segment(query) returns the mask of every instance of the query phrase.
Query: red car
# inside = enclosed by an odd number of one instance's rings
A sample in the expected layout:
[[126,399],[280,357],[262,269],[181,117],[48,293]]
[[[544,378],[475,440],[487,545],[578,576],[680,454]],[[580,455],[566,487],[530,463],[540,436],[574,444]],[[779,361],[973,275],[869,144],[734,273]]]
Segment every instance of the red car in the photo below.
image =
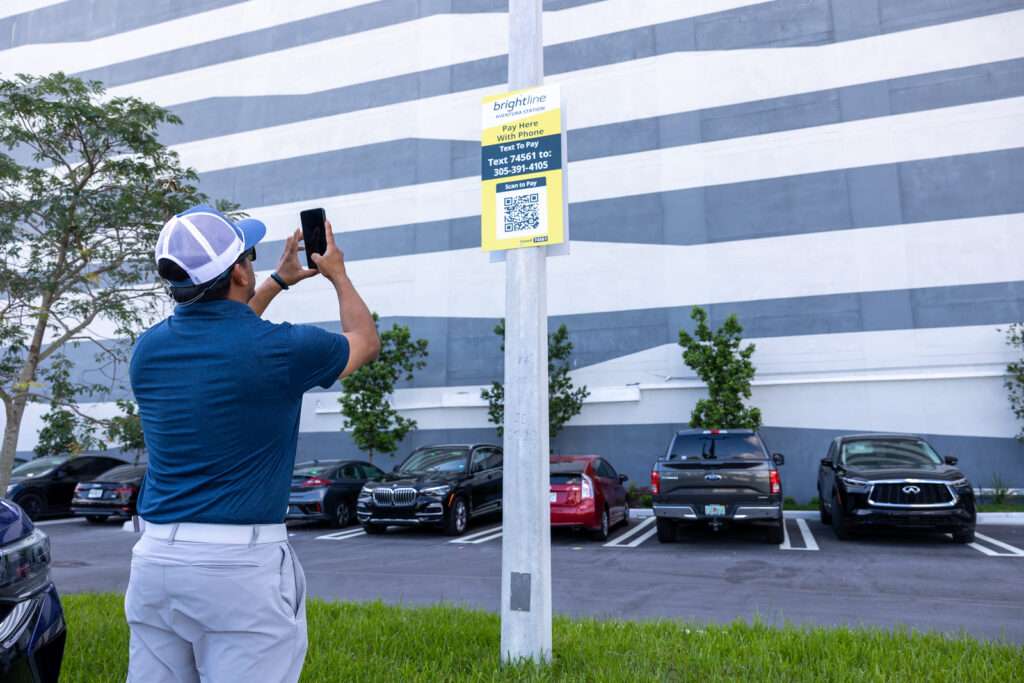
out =
[[550,514],[552,527],[567,527],[582,528],[590,531],[595,539],[602,540],[607,539],[611,527],[618,524],[628,524],[629,508],[626,491],[623,484],[629,477],[620,474],[602,457],[594,455],[552,456],[550,463]]

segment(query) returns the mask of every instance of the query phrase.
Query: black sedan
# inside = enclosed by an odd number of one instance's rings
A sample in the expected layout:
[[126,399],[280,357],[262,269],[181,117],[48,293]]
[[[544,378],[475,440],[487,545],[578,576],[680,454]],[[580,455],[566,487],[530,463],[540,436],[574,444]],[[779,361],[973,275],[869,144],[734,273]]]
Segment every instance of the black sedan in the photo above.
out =
[[358,461],[325,460],[301,463],[296,466],[293,472],[287,519],[324,521],[337,528],[347,526],[355,520],[356,499],[363,485],[369,480],[384,477],[384,472],[369,462]]
[[367,534],[383,533],[388,525],[441,527],[449,535],[460,535],[464,533],[471,518],[500,511],[502,498],[502,449],[491,444],[429,446],[418,449],[382,480],[368,483],[359,494],[357,516]]
[[856,529],[881,526],[912,528],[950,533],[956,543],[969,543],[974,541],[976,514],[973,490],[969,481],[956,466],[956,458],[939,456],[928,442],[916,436],[866,434],[840,437],[834,440],[825,458],[821,461],[818,478],[821,523],[830,524],[839,540],[847,540]]
[[52,456],[33,459],[13,469],[10,482],[5,497],[17,503],[33,520],[48,515],[69,513],[75,488],[80,482],[89,481],[116,466],[126,464],[121,460],[106,456],[81,455],[77,456]]
[[135,512],[137,499],[146,471],[146,465],[135,465],[125,464],[113,468],[89,482],[81,482],[76,486],[71,504],[72,511],[75,515],[84,516],[89,522],[102,523],[112,517],[131,517]]

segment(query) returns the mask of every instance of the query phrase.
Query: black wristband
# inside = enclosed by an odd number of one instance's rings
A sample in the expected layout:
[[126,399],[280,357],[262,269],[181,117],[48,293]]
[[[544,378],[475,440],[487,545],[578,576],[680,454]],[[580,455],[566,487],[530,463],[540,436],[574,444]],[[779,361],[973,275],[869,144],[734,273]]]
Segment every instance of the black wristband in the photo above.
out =
[[277,272],[271,272],[270,276],[281,288],[283,290],[289,289],[289,286],[285,282],[278,274]]

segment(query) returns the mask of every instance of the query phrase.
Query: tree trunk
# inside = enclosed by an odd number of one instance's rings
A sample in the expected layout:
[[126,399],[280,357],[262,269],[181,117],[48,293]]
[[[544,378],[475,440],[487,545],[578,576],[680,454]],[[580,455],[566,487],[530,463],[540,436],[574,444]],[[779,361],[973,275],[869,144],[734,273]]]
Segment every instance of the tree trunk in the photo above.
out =
[[10,482],[10,474],[13,467],[21,421],[23,417],[28,397],[23,392],[15,395],[10,402],[5,402],[6,421],[4,431],[2,446],[0,450],[0,496],[5,496],[7,487]]

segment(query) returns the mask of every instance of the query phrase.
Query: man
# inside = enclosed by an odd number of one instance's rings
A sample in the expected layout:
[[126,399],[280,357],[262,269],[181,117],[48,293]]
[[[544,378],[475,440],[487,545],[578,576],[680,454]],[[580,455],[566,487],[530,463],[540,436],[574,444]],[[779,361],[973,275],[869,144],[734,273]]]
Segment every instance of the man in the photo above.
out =
[[[300,266],[301,232],[289,236],[276,272],[256,289],[253,266],[255,247],[267,230],[258,220],[234,222],[209,206],[197,206],[171,219],[162,229],[156,249],[158,271],[178,303],[172,315],[139,337],[131,360],[130,374],[150,459],[137,507],[146,527],[134,549],[125,609],[131,632],[128,683],[195,682],[291,682],[299,679],[307,646],[304,576],[288,542],[284,522],[296,449],[302,394],[317,385],[325,388],[376,358],[381,346],[372,316],[347,276],[344,258],[327,223],[327,250],[313,258],[317,271]],[[313,326],[268,323],[259,317],[275,295],[318,273],[329,281],[337,292],[342,334],[335,334]]]

